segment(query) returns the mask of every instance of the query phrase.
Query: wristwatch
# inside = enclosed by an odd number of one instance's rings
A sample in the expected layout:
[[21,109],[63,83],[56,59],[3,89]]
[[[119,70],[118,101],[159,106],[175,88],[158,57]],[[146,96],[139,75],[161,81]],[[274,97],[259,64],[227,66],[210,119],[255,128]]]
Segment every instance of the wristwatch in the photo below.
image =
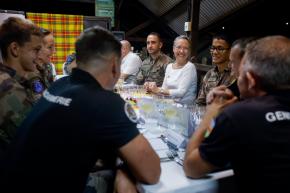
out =
[[159,92],[161,93],[159,94],[164,94],[164,89],[162,88],[160,88]]

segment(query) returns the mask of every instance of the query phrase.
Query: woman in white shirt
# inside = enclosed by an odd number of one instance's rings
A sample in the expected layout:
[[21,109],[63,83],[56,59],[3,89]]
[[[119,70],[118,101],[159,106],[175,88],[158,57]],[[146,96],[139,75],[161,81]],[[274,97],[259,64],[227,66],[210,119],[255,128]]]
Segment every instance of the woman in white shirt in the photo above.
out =
[[183,35],[177,37],[174,41],[173,50],[175,58],[175,62],[168,64],[167,69],[166,67],[165,77],[161,88],[157,87],[155,83],[150,83],[147,87],[148,90],[156,94],[171,96],[176,102],[188,105],[192,105],[196,97],[197,83],[197,75],[195,65],[189,61],[191,54],[191,44],[189,38]]

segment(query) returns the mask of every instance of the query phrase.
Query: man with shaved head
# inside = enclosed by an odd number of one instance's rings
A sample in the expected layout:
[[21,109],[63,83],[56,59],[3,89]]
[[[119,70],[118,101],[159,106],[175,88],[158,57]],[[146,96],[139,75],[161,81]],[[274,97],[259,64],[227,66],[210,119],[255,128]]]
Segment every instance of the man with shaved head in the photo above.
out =
[[230,163],[233,169],[239,192],[261,192],[265,193],[272,192],[290,192],[289,180],[290,178],[290,40],[282,36],[269,36],[252,42],[248,45],[239,70],[238,85],[241,96],[245,100],[226,107],[234,102],[238,99],[230,94],[226,97],[220,96],[215,97],[211,104],[207,106],[207,110],[201,123],[188,144],[184,164],[184,169],[187,176],[194,178],[198,178],[215,169],[224,167]]
[[141,68],[142,61],[139,56],[131,51],[131,46],[130,42],[126,40],[122,40],[121,43],[122,46],[121,51],[121,56],[122,60],[121,65],[121,72],[120,79],[121,79],[126,83],[130,83],[135,81],[136,75],[138,73],[140,66]]
[[142,65],[137,75],[137,78],[136,83],[139,85],[143,85],[148,88],[149,83],[151,82],[155,82],[158,87],[162,86],[163,80],[164,80],[165,72],[168,63],[172,62],[172,59],[163,53],[162,53],[161,49],[163,46],[163,42],[159,33],[153,32],[151,32],[147,37],[146,41],[147,47],[147,51],[149,55],[142,63]]

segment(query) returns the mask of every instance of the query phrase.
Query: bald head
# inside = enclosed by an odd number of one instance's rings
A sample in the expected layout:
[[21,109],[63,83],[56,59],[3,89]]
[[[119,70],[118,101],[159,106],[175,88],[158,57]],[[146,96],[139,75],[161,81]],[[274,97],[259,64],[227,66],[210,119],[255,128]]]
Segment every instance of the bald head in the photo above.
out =
[[290,88],[290,42],[289,38],[282,36],[270,36],[263,38],[259,39],[251,43],[247,46],[245,55],[243,61],[244,66],[244,70],[250,71],[258,77],[259,77],[261,86],[266,90],[277,89]]
[[122,47],[122,55],[121,56],[122,58],[126,56],[131,50],[131,46],[130,42],[126,40],[122,40],[121,42],[120,40]]

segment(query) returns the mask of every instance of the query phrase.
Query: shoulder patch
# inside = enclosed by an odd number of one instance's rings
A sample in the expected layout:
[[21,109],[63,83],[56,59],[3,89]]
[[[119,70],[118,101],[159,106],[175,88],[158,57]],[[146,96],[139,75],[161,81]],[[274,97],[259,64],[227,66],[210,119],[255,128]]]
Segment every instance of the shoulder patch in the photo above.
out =
[[130,120],[135,123],[137,123],[137,116],[134,110],[131,105],[127,102],[126,102],[124,106],[124,109],[125,113],[129,119]]
[[43,93],[43,92],[45,89],[44,85],[40,79],[38,78],[34,78],[30,80],[30,87],[33,92],[39,94]]

